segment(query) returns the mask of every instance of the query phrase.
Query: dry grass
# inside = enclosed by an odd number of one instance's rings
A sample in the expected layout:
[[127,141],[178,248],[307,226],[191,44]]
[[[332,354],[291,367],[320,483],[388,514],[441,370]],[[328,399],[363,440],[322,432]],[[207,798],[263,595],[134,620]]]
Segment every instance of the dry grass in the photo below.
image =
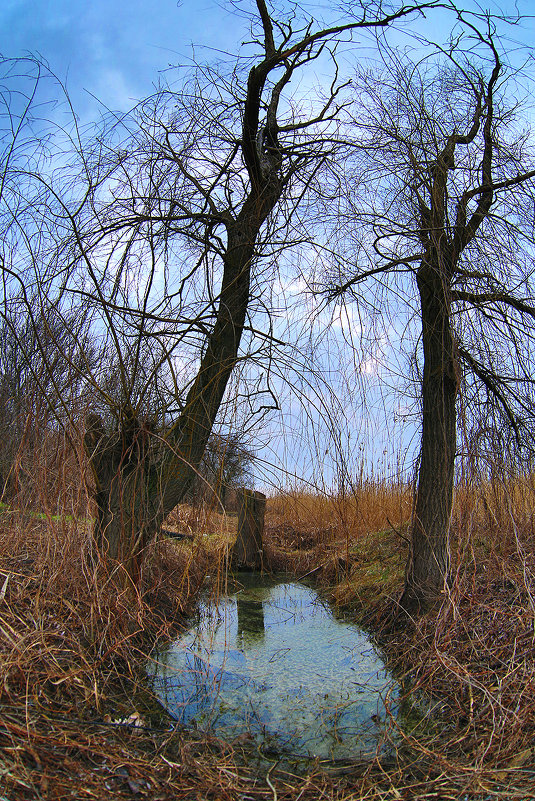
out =
[[334,540],[356,539],[363,535],[393,526],[399,526],[409,519],[412,503],[412,495],[408,486],[395,482],[390,483],[377,481],[366,483],[349,495],[326,495],[298,492],[283,494],[268,499],[267,520],[272,527],[280,525],[294,529],[297,540],[302,539],[302,545],[306,546],[306,537],[315,543],[322,541],[328,544]]
[[[90,558],[88,524],[80,524],[70,519],[57,519],[32,511],[12,513],[4,509],[0,519],[0,740],[3,756],[0,787],[7,798],[65,798],[104,797],[105,786],[97,768],[92,780],[88,779],[97,766],[120,761],[119,752],[109,755],[119,735],[113,733],[106,747],[108,715],[126,717],[138,711],[141,666],[147,648],[162,638],[167,638],[196,594],[204,576],[202,560],[192,560],[190,551],[179,550],[172,542],[156,545],[139,589],[134,590],[117,571],[114,575]],[[94,783],[102,785],[100,795],[91,794]],[[82,783],[88,786],[79,796],[75,788]]]
[[[396,590],[401,576],[405,550],[403,536],[410,515],[412,500],[409,488],[397,483],[369,482],[349,496],[324,496],[294,492],[268,499],[266,519],[266,543],[267,561],[273,570],[289,570],[300,576],[312,575],[323,583],[336,584],[336,601],[346,605],[369,607],[382,600],[385,593]],[[393,537],[398,548],[389,547]]]
[[[438,615],[427,615],[407,626],[392,625],[392,612],[402,587],[407,547],[406,535],[410,514],[410,495],[402,487],[366,488],[341,511],[339,499],[316,499],[300,495],[274,501],[269,509],[267,541],[273,563],[278,569],[286,563],[299,574],[309,571],[335,603],[343,606],[374,632],[391,666],[411,692],[432,700],[440,723],[439,731],[414,738],[402,734],[402,769],[390,772],[394,798],[426,798],[529,799],[535,797],[535,749],[532,742],[535,725],[535,477],[480,482],[458,489],[452,524],[452,585]],[[409,793],[406,782],[412,771],[416,783]],[[283,522],[286,509],[290,522]]]
[[140,670],[148,647],[173,635],[193,601],[208,571],[219,588],[224,584],[224,555],[237,521],[214,512],[207,516],[188,508],[179,509],[170,524],[196,535],[191,542],[164,541],[154,546],[137,591],[89,557],[88,523],[33,510],[0,511],[0,743],[3,765],[0,769],[0,794],[9,799],[106,799],[113,798],[253,800],[371,799],[528,799],[535,796],[535,762],[531,741],[535,725],[534,480],[503,482],[458,490],[452,537],[454,581],[438,617],[425,617],[402,630],[383,626],[402,582],[411,495],[405,486],[371,483],[349,498],[328,498],[294,493],[269,500],[266,524],[266,548],[274,567],[315,577],[325,592],[373,628],[391,664],[412,690],[434,699],[444,724],[416,738],[406,735],[394,761],[334,768],[330,775],[313,765],[306,776],[290,776],[278,765],[258,776],[248,768],[246,752],[193,732],[173,731],[150,695]]
[[164,528],[169,530],[188,534],[196,537],[203,538],[207,541],[220,540],[224,542],[231,541],[235,538],[237,530],[237,516],[227,514],[218,506],[202,505],[198,507],[185,504],[181,504],[174,509],[165,520]]

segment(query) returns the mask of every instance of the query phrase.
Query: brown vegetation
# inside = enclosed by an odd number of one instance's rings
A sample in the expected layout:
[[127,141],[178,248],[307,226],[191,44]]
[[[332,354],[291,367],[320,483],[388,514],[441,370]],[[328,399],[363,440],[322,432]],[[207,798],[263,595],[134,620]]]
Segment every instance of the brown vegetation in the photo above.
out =
[[246,744],[228,745],[198,733],[174,730],[144,684],[142,667],[148,649],[176,632],[208,573],[221,588],[226,558],[236,521],[183,507],[174,514],[177,531],[188,526],[195,539],[178,542],[166,538],[153,547],[137,591],[89,559],[89,521],[53,517],[34,508],[15,512],[3,506],[0,530],[1,574],[0,578],[1,676],[0,743],[3,755],[0,791],[6,798],[29,799],[105,798],[196,799],[313,799],[486,798],[530,798],[535,790],[534,761],[531,743],[535,714],[533,559],[533,481],[515,481],[459,490],[453,527],[454,580],[439,617],[425,616],[402,630],[390,626],[389,612],[402,587],[411,492],[402,485],[370,484],[350,498],[328,498],[295,492],[269,499],[266,521],[266,552],[272,566],[314,578],[326,594],[374,630],[391,665],[412,691],[432,699],[440,726],[402,737],[396,762],[348,766],[311,766],[307,776],[291,776],[278,765],[255,772],[247,764]]

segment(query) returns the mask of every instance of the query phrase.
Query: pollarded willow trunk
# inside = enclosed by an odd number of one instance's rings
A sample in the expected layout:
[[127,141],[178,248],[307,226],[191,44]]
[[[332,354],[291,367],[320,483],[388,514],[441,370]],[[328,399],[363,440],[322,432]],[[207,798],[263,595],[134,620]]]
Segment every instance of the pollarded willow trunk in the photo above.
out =
[[[307,187],[332,151],[332,137],[321,135],[312,148],[300,139],[310,126],[329,124],[335,115],[337,88],[332,89],[330,100],[306,123],[301,117],[281,126],[278,119],[280,97],[298,69],[314,59],[326,40],[332,41],[346,26],[331,28],[312,34],[308,27],[296,41],[271,20],[265,0],[255,0],[264,34],[264,53],[248,72],[243,103],[241,89],[231,96],[222,116],[239,115],[242,134],[229,140],[230,152],[223,153],[218,177],[206,181],[189,172],[187,153],[194,153],[193,164],[203,151],[190,142],[190,133],[184,134],[185,157],[173,150],[174,132],[160,122],[165,142],[160,153],[156,153],[154,165],[161,163],[166,176],[161,185],[167,186],[167,173],[172,163],[194,199],[190,213],[186,211],[188,201],[180,198],[169,206],[169,235],[175,225],[198,246],[205,244],[206,265],[215,257],[222,260],[223,272],[215,320],[200,349],[202,356],[199,370],[189,390],[183,407],[172,425],[144,441],[140,421],[133,422],[135,448],[131,445],[121,420],[117,433],[95,437],[89,426],[86,447],[95,479],[98,516],[95,537],[100,549],[115,559],[139,562],[147,543],[167,513],[182,501],[202,458],[230,377],[237,362],[249,304],[252,266],[258,258],[261,232],[284,193],[297,205],[301,190],[295,195],[294,180],[300,170],[310,170],[302,191]],[[199,110],[202,135],[206,134],[211,144],[206,157],[210,175],[214,175],[213,144],[221,134],[220,120],[215,127],[212,139],[210,120]],[[161,210],[168,200],[158,195],[156,226],[149,230],[162,230]],[[197,321],[185,321],[187,332],[191,327],[206,330],[204,316]],[[159,191],[159,177],[154,182],[151,165],[149,198]],[[135,197],[132,208],[139,208],[137,176],[130,186],[134,187]],[[364,20],[350,24],[347,29],[377,25]],[[151,155],[156,142],[152,122],[150,128]],[[202,103],[200,94],[193,106],[196,114]],[[209,305],[216,293],[211,289],[206,298]],[[291,210],[285,209],[286,221],[290,225]],[[202,259],[192,268],[191,277],[200,267]],[[275,34],[281,34],[281,46],[275,44]],[[136,249],[128,245],[128,257]],[[287,143],[278,142],[282,132]],[[140,220],[133,220],[136,231]],[[109,314],[115,314],[115,302]]]
[[141,566],[147,546],[159,529],[166,515],[182,501],[200,463],[230,376],[237,360],[249,296],[252,247],[248,244],[226,260],[218,315],[196,378],[188,394],[184,408],[174,425],[158,432],[158,436],[132,413],[124,409],[116,432],[104,432],[100,419],[93,414],[88,417],[85,444],[94,478],[97,515],[94,531],[94,540],[99,553],[108,560],[121,563],[134,584],[138,582]]
[[163,519],[158,499],[157,487],[161,479],[161,461],[155,451],[150,431],[133,418],[123,424],[118,432],[105,433],[99,417],[90,414],[87,423],[85,444],[94,478],[94,496],[96,504],[96,518],[94,526],[94,540],[98,551],[105,559],[121,564],[132,581],[137,584],[146,547],[153,538]]
[[401,605],[407,612],[419,612],[430,608],[440,601],[447,584],[450,563],[449,548],[449,533],[453,499],[454,464],[456,449],[456,401],[459,375],[454,338],[451,328],[449,301],[440,273],[426,263],[419,268],[417,280],[421,300],[422,332],[424,359],[422,386],[423,420],[420,461],[415,508],[410,535],[410,550]]

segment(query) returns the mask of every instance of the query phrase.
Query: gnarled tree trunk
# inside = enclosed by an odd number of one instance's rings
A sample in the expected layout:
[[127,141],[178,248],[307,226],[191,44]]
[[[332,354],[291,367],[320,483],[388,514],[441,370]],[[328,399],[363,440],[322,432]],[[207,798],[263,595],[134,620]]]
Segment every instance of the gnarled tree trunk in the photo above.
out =
[[456,450],[456,400],[459,374],[455,349],[455,342],[451,328],[449,301],[439,270],[423,262],[418,272],[417,279],[421,302],[422,334],[424,357],[422,388],[423,420],[420,461],[416,500],[411,530],[410,553],[406,573],[405,587],[401,602],[402,607],[409,612],[423,611],[439,601],[446,585],[449,569],[449,532],[453,498],[454,463]]
[[159,471],[155,462],[150,433],[133,419],[118,432],[106,433],[98,416],[89,415],[84,444],[88,453],[95,483],[94,494],[96,505],[96,518],[94,528],[94,541],[99,553],[108,560],[121,563],[134,583],[138,581],[145,548],[154,536],[163,519],[155,502],[157,495],[155,490],[160,478]]

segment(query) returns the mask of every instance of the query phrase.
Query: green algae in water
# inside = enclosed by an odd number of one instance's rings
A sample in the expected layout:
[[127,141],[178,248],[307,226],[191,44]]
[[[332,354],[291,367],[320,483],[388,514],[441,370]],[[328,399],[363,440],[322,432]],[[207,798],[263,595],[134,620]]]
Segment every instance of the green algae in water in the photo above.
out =
[[[192,725],[230,740],[247,733],[260,744],[282,753],[326,759],[345,759],[377,751],[385,735],[385,720],[395,712],[397,692],[394,682],[366,634],[356,626],[336,619],[314,590],[300,583],[242,574],[239,578],[243,588],[213,604],[202,605],[198,624],[158,657],[150,668],[157,694],[170,713],[182,724]],[[389,713],[384,703],[389,698]]]

